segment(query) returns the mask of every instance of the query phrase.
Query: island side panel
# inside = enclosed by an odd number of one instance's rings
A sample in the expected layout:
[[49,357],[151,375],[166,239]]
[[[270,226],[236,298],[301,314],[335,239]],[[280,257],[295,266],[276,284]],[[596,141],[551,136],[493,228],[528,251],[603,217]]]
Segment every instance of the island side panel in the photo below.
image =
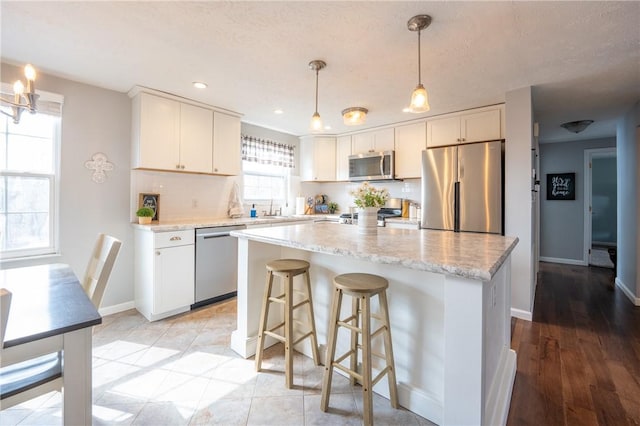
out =
[[[266,263],[270,261],[281,257],[282,247],[253,241],[239,237],[238,242],[238,278],[237,301],[237,329],[231,334],[231,349],[245,358],[255,355],[258,327],[262,301],[266,279]],[[268,338],[265,347],[273,345],[276,339]],[[270,322],[275,322],[275,316]]]
[[448,276],[445,285],[445,368],[444,417],[443,424],[468,425],[494,425],[505,424],[508,412],[513,381],[515,374],[515,352],[510,349],[510,258],[508,258],[490,281],[484,282]]

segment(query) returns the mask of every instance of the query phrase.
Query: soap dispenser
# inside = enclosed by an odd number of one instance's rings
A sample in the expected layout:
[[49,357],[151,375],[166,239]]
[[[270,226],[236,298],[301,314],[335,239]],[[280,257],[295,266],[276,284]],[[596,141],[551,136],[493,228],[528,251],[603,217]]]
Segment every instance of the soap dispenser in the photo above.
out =
[[250,211],[250,217],[254,218],[257,217],[257,213],[255,208],[255,204],[252,204],[252,207]]

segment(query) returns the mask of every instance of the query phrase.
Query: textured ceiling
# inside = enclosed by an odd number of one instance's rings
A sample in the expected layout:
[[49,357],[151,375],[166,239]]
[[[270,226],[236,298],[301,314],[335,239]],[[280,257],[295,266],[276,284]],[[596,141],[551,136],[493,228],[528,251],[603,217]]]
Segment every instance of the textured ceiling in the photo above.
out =
[[[576,140],[576,136],[559,127],[562,122],[588,118],[597,121],[577,137],[581,139],[615,135],[615,120],[640,97],[640,2],[220,2],[25,2],[0,1],[2,61],[13,64],[32,63],[41,72],[123,92],[138,84],[243,113],[243,121],[297,135],[307,134],[314,107],[315,73],[308,68],[309,60],[324,59],[328,64],[319,74],[319,111],[330,133],[339,133],[490,104],[504,102],[505,92],[527,86],[534,86],[534,107],[542,141]],[[434,21],[422,34],[422,79],[429,93],[432,110],[419,116],[402,112],[417,81],[417,36],[406,28],[407,19],[417,14],[430,14]],[[371,110],[364,128],[345,127],[341,121],[341,109],[359,105]],[[209,88],[199,92],[190,83],[197,80],[208,82]],[[285,112],[279,115],[272,113],[277,107]]]

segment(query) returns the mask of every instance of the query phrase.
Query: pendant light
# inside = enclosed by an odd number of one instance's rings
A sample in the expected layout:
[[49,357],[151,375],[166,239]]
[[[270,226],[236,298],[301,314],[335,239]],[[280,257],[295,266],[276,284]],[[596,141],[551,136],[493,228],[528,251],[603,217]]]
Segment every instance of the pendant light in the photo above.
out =
[[409,112],[416,113],[428,112],[430,109],[427,92],[421,82],[421,56],[420,47],[421,49],[420,39],[421,31],[430,25],[432,18],[428,15],[418,15],[413,17],[408,21],[407,26],[410,31],[418,32],[418,84],[412,93],[411,98],[411,102],[409,108]]
[[318,112],[318,78],[319,70],[323,69],[326,65],[325,61],[319,60],[314,60],[309,63],[309,69],[316,71],[315,103],[315,111],[312,117],[311,122],[311,130],[316,132],[322,130],[322,121],[319,113]]

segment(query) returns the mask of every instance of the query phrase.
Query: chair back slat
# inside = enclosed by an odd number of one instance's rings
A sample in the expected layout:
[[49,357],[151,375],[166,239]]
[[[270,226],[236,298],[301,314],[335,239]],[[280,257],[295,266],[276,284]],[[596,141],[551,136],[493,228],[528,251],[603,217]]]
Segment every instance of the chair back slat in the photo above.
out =
[[7,290],[3,288],[0,288],[0,351],[4,344],[4,338],[8,320],[8,316],[10,308],[11,303],[12,293]]
[[121,246],[121,241],[111,236],[102,233],[99,234],[89,261],[83,281],[83,286],[87,294],[95,306],[99,309],[105,289],[117,256]]

